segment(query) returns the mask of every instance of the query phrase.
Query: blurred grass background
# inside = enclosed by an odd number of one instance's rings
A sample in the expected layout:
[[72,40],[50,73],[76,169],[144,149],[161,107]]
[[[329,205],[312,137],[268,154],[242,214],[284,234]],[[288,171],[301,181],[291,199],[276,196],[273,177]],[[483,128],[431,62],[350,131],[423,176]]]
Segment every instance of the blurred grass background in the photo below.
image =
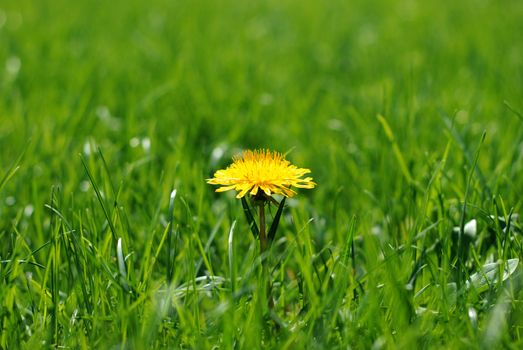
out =
[[[310,237],[318,252],[328,245],[342,249],[353,217],[357,218],[356,236],[379,232],[381,243],[402,246],[423,228],[437,223],[440,234],[458,226],[469,173],[474,172],[468,199],[472,208],[466,220],[495,214],[495,204],[501,203],[516,213],[521,209],[523,140],[522,136],[523,56],[523,3],[519,1],[297,1],[165,0],[141,1],[54,1],[5,0],[0,3],[0,168],[4,174],[23,152],[19,169],[0,192],[0,230],[2,237],[1,259],[10,261],[46,244],[53,234],[53,215],[44,205],[56,206],[75,228],[88,226],[90,240],[107,248],[107,225],[80,157],[98,181],[107,202],[118,212],[118,229],[134,259],[131,265],[139,272],[147,266],[140,259],[148,243],[157,246],[166,224],[169,194],[174,187],[183,203],[176,206],[175,215],[180,230],[210,243],[210,258],[218,274],[227,270],[226,247],[228,226],[238,218],[240,249],[247,249],[252,243],[237,202],[225,195],[216,195],[204,180],[229,163],[230,157],[244,148],[267,148],[289,153],[288,158],[298,166],[310,168],[319,188],[304,192],[289,204],[295,221],[304,224],[312,217]],[[160,283],[167,262],[160,259],[161,269],[142,283]],[[365,347],[379,338],[381,324],[360,345]],[[395,138],[393,143],[376,116],[383,115]],[[475,172],[473,158],[485,130],[486,134]],[[180,283],[204,270],[180,273]],[[34,256],[46,266],[47,247]],[[291,235],[290,222],[282,228],[282,237]],[[4,320],[3,329],[8,332],[14,326]],[[359,344],[347,338],[339,344]],[[4,286],[15,284],[17,273]],[[32,339],[20,330],[20,339]],[[197,257],[201,253],[187,241]],[[369,248],[361,248],[369,261]],[[216,228],[216,242],[209,238]],[[112,252],[103,250],[109,262]],[[20,305],[29,297],[20,295]],[[478,259],[485,263],[488,253]],[[421,324],[422,331],[433,327]],[[396,142],[400,157],[392,147]]]
[[[132,137],[151,139],[149,175],[157,179],[161,170],[174,169],[176,164],[197,164],[210,174],[209,157],[217,146],[227,151],[239,147],[267,147],[285,151],[295,148],[293,159],[314,169],[322,188],[317,195],[321,201],[343,185],[349,200],[344,203],[351,210],[369,209],[367,198],[361,196],[363,188],[375,193],[381,203],[393,194],[397,186],[397,165],[385,148],[389,145],[375,116],[379,112],[388,119],[411,170],[421,176],[432,154],[441,154],[447,142],[441,115],[452,117],[467,146],[487,129],[488,152],[480,164],[493,172],[490,185],[495,186],[500,173],[507,173],[509,183],[520,166],[515,162],[499,160],[518,151],[520,121],[503,104],[504,100],[519,108],[522,88],[520,25],[522,7],[517,1],[500,3],[485,1],[441,2],[361,2],[297,3],[292,1],[247,3],[220,1],[86,2],[8,1],[2,6],[1,59],[5,64],[2,73],[2,121],[1,153],[6,164],[13,160],[31,139],[27,170],[41,168],[44,178],[62,183],[70,191],[76,188],[83,171],[78,171],[78,156],[90,141],[101,146],[116,174],[141,156],[128,147]],[[200,183],[198,176],[183,182]],[[452,147],[453,153],[460,157],[460,148]],[[384,180],[382,171],[390,175]],[[176,176],[172,170],[166,176]]]

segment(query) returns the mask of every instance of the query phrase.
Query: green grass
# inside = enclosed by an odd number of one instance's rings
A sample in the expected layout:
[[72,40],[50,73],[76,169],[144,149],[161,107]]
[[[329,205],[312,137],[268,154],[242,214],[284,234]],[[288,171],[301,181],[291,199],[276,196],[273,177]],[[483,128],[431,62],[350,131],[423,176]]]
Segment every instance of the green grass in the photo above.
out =
[[[522,1],[277,1],[182,0],[50,1],[8,0],[0,2],[0,349],[77,348],[125,349],[186,348],[368,349],[411,348],[521,348],[523,344],[523,294],[521,213],[523,184],[523,42]],[[218,194],[204,181],[244,148],[266,148],[287,152],[292,163],[311,169],[318,186],[287,201],[274,245],[267,256],[276,306],[270,312],[255,242],[239,201],[231,194]],[[469,223],[474,219],[478,225],[474,235]]]

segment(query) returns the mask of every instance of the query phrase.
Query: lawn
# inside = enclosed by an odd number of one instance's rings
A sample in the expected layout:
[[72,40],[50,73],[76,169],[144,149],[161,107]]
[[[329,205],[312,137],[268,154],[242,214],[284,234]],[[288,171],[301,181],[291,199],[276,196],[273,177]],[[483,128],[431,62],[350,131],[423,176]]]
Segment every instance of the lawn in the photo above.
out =
[[[124,1],[2,0],[0,12],[0,349],[70,348],[75,349],[260,349],[404,349],[523,348],[523,232],[521,222],[523,175],[523,2],[515,0],[341,1],[128,0]],[[286,200],[275,239],[266,251],[262,251],[234,191],[219,193],[206,181],[245,149],[268,149],[283,152],[291,163],[311,170],[315,189],[297,189],[297,195]],[[269,205],[266,215],[269,225],[277,216],[278,205]]]

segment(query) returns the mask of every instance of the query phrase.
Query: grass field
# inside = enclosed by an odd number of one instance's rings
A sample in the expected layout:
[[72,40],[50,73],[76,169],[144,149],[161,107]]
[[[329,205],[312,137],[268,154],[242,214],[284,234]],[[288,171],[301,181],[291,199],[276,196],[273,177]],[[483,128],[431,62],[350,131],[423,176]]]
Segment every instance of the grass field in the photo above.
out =
[[[523,348],[522,202],[523,179],[523,2],[514,0],[414,1],[300,1],[164,0],[64,1],[2,0],[0,8],[0,348],[199,349],[418,349]],[[260,264],[257,241],[251,233],[239,200],[231,193],[217,193],[205,181],[243,149],[262,148],[282,151],[293,164],[311,169],[317,187],[287,200],[275,241]],[[268,294],[274,299],[274,307],[268,307]]]

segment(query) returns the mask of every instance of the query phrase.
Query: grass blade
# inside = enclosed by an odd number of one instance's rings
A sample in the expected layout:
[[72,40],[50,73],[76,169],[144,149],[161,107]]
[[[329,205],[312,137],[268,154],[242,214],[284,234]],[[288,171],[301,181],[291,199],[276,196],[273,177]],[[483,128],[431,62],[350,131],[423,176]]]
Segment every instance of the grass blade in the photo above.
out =
[[120,280],[123,287],[125,291],[130,291],[129,284],[128,286],[127,279],[127,274],[122,244],[122,238],[120,237],[117,242],[117,258],[120,275]]
[[414,183],[413,178],[408,168],[405,160],[397,143],[391,128],[387,121],[383,116],[378,114],[377,117],[378,120],[382,126],[387,137],[389,141],[392,145],[393,151],[395,155],[401,170],[403,174],[409,183]]
[[[473,165],[468,175],[468,176],[463,203],[460,220],[460,228],[459,230],[457,262],[460,267],[464,265],[463,257],[464,253],[464,243],[463,241],[465,233],[465,222],[468,198],[469,196],[472,179],[475,172],[481,148],[485,140],[486,136],[486,131],[484,131],[478,146],[476,150]],[[458,278],[458,288],[460,281]]]
[[236,277],[235,275],[234,262],[234,246],[233,242],[234,236],[234,231],[236,223],[236,219],[232,224],[229,232],[228,245],[229,268],[230,273],[231,285],[231,289],[233,296],[235,292]]
[[512,112],[522,121],[523,121],[523,115],[513,107],[510,105],[508,101],[504,101],[504,105]]
[[113,240],[115,242],[117,242],[117,239],[116,230],[113,224],[112,220],[106,207],[102,196],[94,179],[91,174],[83,157],[81,156],[80,156],[82,164],[94,190],[98,200],[102,208],[105,217],[107,221],[112,234]]
[[20,154],[16,160],[10,167],[4,175],[0,181],[0,191],[1,191],[7,182],[13,177],[20,167],[19,165],[25,153],[25,148],[24,151]]
[[270,227],[268,234],[268,239],[270,243],[274,240],[279,223],[283,209],[285,204],[286,198],[284,197],[279,204],[277,212]]
[[259,235],[259,230],[251,211],[249,206],[244,196],[243,198],[242,196],[241,201],[242,205],[245,216],[249,224],[250,229],[256,239]]
[[168,262],[167,269],[167,282],[170,283],[173,278],[173,274],[174,260],[176,255],[176,251],[173,240],[174,238],[173,232],[174,212],[174,202],[176,197],[177,191],[176,189],[173,189],[170,194],[169,207],[169,228],[167,242],[167,249],[168,255],[167,264]]

